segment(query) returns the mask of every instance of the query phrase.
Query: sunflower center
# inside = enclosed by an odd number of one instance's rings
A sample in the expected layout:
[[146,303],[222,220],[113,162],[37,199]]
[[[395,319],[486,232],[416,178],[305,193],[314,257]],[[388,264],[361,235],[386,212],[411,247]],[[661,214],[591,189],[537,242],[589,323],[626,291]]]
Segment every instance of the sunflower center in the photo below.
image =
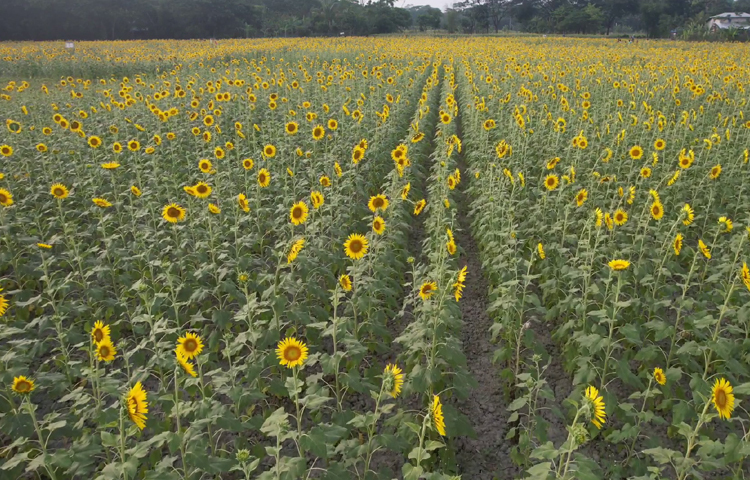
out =
[[24,393],[30,391],[30,383],[25,380],[21,380],[17,385],[16,388],[18,391]]
[[289,361],[294,361],[300,358],[301,354],[301,352],[299,348],[295,346],[290,346],[285,350],[284,355],[285,359]]
[[265,152],[267,155],[271,155],[273,152],[274,151],[270,148],[267,148]]
[[138,410],[139,404],[136,398],[132,397],[129,400],[133,414],[137,414],[136,415],[139,413]]
[[722,390],[718,390],[716,394],[716,401],[717,405],[721,408],[725,407],[727,403],[727,398],[726,393]]
[[0,193],[0,203],[6,203],[8,199],[8,198],[4,193]]
[[94,331],[94,338],[97,343],[102,341],[101,340],[103,339],[104,335],[102,331],[98,329]]
[[373,206],[376,208],[380,208],[383,206],[383,202],[381,198],[375,198],[373,202]]
[[180,212],[177,208],[173,207],[170,207],[167,212],[167,214],[169,217],[176,218],[180,216]]
[[430,293],[432,289],[431,285],[428,284],[423,287],[422,291],[426,294]]
[[381,223],[379,221],[375,221],[374,226],[376,230],[379,230],[381,227]]
[[100,346],[99,352],[102,357],[107,357],[110,355],[110,351],[109,347],[105,346]]
[[299,207],[295,207],[292,212],[292,214],[293,218],[298,219],[302,217],[303,213],[302,209]]
[[190,338],[184,342],[183,347],[186,352],[190,353],[194,352],[197,348],[197,343],[194,339]]
[[199,193],[203,194],[207,192],[207,187],[204,185],[199,185],[197,188],[198,193]]
[[55,188],[53,192],[55,196],[61,196],[65,193],[64,192],[61,188],[57,187],[59,188]]
[[357,239],[351,241],[349,245],[349,249],[354,253],[358,253],[362,250],[363,246],[361,241]]

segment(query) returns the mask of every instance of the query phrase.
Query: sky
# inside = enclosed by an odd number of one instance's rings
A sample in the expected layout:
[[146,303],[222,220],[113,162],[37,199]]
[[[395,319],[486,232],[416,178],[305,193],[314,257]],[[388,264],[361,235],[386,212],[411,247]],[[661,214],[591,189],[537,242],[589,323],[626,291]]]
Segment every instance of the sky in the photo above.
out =
[[405,7],[410,5],[414,6],[421,5],[429,5],[433,7],[439,8],[443,10],[447,7],[461,0],[397,0],[395,3],[396,6],[401,7]]

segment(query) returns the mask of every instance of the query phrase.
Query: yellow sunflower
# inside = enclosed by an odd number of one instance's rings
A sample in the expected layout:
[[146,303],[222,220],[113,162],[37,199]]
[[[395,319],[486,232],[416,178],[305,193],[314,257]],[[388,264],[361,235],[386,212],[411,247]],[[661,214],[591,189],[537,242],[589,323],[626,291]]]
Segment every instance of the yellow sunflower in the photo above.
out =
[[386,196],[382,194],[378,194],[378,195],[370,197],[368,204],[368,208],[373,212],[377,212],[379,210],[385,211],[389,207],[389,202]]
[[381,235],[384,233],[386,227],[386,223],[382,217],[378,216],[377,216],[373,219],[372,226],[372,227],[376,234]]
[[136,150],[137,152],[140,148],[140,143],[136,140],[130,140],[132,141],[128,142],[128,149],[135,152]]
[[172,203],[165,206],[162,211],[162,217],[167,221],[173,224],[184,220],[186,215],[186,210],[182,207],[176,203]]
[[300,201],[296,203],[291,207],[290,212],[290,219],[291,223],[295,225],[299,225],[305,223],[307,218],[309,209],[305,202]]
[[384,370],[383,376],[384,388],[392,398],[397,398],[401,392],[404,381],[404,375],[399,367],[393,364],[388,364]]
[[683,237],[681,233],[678,233],[675,238],[673,242],[673,247],[675,254],[675,255],[679,256],[682,248],[683,242]]
[[652,172],[651,168],[647,167],[643,167],[640,171],[640,176],[643,178],[648,178],[651,176]]
[[319,182],[324,188],[326,188],[330,187],[331,183],[330,178],[327,176],[324,175],[320,177]]
[[271,175],[270,173],[267,169],[263,168],[258,172],[257,179],[258,184],[261,188],[265,188],[269,186],[271,179]]
[[254,166],[254,162],[252,159],[248,158],[247,158],[243,160],[243,168],[246,170],[251,170]]
[[658,151],[662,151],[666,147],[666,143],[663,139],[659,138],[655,140],[654,144],[654,148]]
[[107,208],[113,206],[110,202],[103,198],[93,198],[92,201],[93,203],[101,208]]
[[219,206],[213,203],[209,203],[208,205],[208,209],[210,213],[215,214],[217,214],[221,213],[221,210]]
[[442,405],[438,395],[433,395],[433,402],[431,408],[431,418],[434,427],[442,437],[446,435],[445,424],[444,418],[442,410]]
[[98,360],[101,361],[110,362],[114,360],[117,353],[116,349],[112,342],[110,337],[108,336],[96,344],[96,351]]
[[589,386],[585,392],[586,399],[590,402],[591,414],[591,422],[600,430],[602,426],[606,421],[605,404],[602,396],[599,395],[599,391],[593,386]]
[[104,169],[111,170],[119,168],[121,165],[117,162],[105,162],[107,163],[102,163],[101,166]]
[[628,218],[628,213],[621,209],[619,209],[614,212],[613,217],[612,217],[615,224],[619,226],[623,225],[627,222]]
[[7,157],[9,157],[13,154],[13,150],[14,151],[12,147],[8,145],[1,145],[0,148],[0,155]]
[[53,184],[50,190],[50,194],[54,196],[55,198],[60,199],[68,198],[69,192],[68,188],[64,185],[60,183],[55,183],[57,184]]
[[464,266],[458,273],[457,281],[451,286],[454,288],[454,297],[457,302],[462,298],[463,294],[463,290],[465,287],[464,283],[467,275],[468,266]]
[[207,159],[203,159],[199,161],[199,169],[204,173],[210,173],[213,171],[213,167],[211,161]]
[[130,187],[130,189],[132,194],[137,197],[140,197],[142,193],[140,189],[136,186],[134,185]]
[[638,145],[634,145],[636,146],[631,147],[629,151],[629,154],[632,160],[638,160],[642,158],[643,154],[643,149]]
[[352,282],[350,276],[346,274],[344,274],[339,277],[339,283],[343,290],[349,292],[347,291],[351,291],[352,287]]
[[148,408],[147,396],[140,381],[139,380],[126,396],[126,402],[128,409],[129,418],[133,421],[140,430],[144,429],[147,418]]
[[711,254],[710,250],[707,246],[703,241],[702,239],[699,239],[699,248],[704,257],[708,259],[711,259]]
[[321,192],[317,191],[313,191],[310,196],[312,205],[315,209],[319,209],[324,203],[324,196]]
[[733,229],[733,223],[731,219],[727,217],[723,216],[719,218],[718,222],[719,224],[724,226],[723,230],[721,231],[724,233],[728,233],[732,231]]
[[199,182],[193,186],[193,190],[196,197],[201,198],[206,198],[211,195],[212,191],[212,187],[204,182]]
[[247,214],[250,210],[249,203],[247,198],[245,194],[241,193],[239,193],[237,198],[238,204],[241,209]]
[[608,264],[611,269],[615,271],[619,271],[627,269],[630,265],[630,262],[626,260],[620,259],[615,259],[611,261]]
[[559,179],[557,175],[552,174],[545,176],[544,184],[548,191],[552,191],[556,189],[559,185]]
[[299,126],[297,122],[288,122],[285,126],[285,130],[287,134],[291,135],[295,135],[298,131]]
[[308,348],[305,343],[298,340],[292,337],[288,337],[283,340],[278,342],[276,353],[280,365],[290,368],[303,365],[308,356]]
[[433,295],[437,289],[437,283],[433,281],[434,282],[426,282],[422,284],[419,290],[419,296],[425,301],[429,299]]
[[655,220],[659,220],[663,217],[664,213],[664,209],[662,204],[658,202],[654,202],[650,207],[650,211],[652,216]]
[[109,337],[110,337],[110,325],[104,325],[102,321],[96,321],[91,332],[92,338],[95,343],[99,343]]
[[291,264],[297,257],[304,247],[305,243],[304,238],[300,238],[293,243],[291,247],[287,257],[288,261],[288,264]]
[[323,126],[319,125],[318,125],[313,128],[312,133],[312,138],[317,141],[322,139],[325,135],[325,130]]
[[717,179],[720,175],[722,170],[722,168],[720,164],[718,164],[711,168],[711,170],[709,174],[709,178],[713,180]]
[[662,369],[658,367],[657,366],[654,370],[653,375],[655,381],[660,385],[665,385],[667,380],[665,375]]
[[9,207],[13,205],[14,204],[13,197],[13,196],[10,191],[7,190],[3,188],[0,188],[0,205],[4,206],[5,207]]
[[588,194],[587,190],[584,188],[579,191],[576,196],[576,202],[578,207],[581,207],[585,202],[587,200]]
[[544,250],[543,245],[540,241],[537,246],[537,249],[540,259],[544,260],[546,257],[545,251]]
[[[750,291],[750,268],[748,268],[747,262],[743,262],[743,265],[740,271],[740,276],[744,284],[749,291]],[[2,316],[1,313],[0,316]],[[749,232],[750,234],[750,229]]]
[[683,224],[687,226],[689,226],[693,222],[695,217],[693,208],[688,204],[685,204],[682,210],[683,213],[685,217],[683,220]]
[[368,241],[365,236],[358,234],[350,234],[346,241],[343,244],[346,255],[351,259],[358,260],[362,258],[368,252]]
[[733,392],[733,388],[727,379],[722,378],[720,379],[716,379],[712,391],[712,402],[721,419],[730,419],[735,406],[735,398]]
[[401,196],[402,200],[406,200],[410,191],[411,186],[409,181],[402,189],[401,194]]
[[422,212],[426,205],[426,201],[427,200],[423,199],[418,201],[415,205],[414,211],[414,215],[418,215]]
[[26,395],[31,393],[35,388],[34,381],[24,376],[17,376],[19,377],[14,377],[12,385],[12,390],[16,393],[20,395]]
[[271,158],[275,157],[277,151],[275,146],[271,144],[266,144],[263,150],[263,153],[266,158]]
[[179,354],[185,357],[189,360],[198,356],[202,351],[204,346],[199,335],[188,332],[183,336],[178,338],[177,343],[177,350]]
[[178,363],[183,369],[187,373],[193,377],[198,377],[196,372],[193,364],[183,355],[182,355],[178,349],[175,350],[176,359]]
[[96,136],[90,136],[88,140],[88,144],[90,147],[95,149],[100,147],[102,145],[102,141],[100,137]]

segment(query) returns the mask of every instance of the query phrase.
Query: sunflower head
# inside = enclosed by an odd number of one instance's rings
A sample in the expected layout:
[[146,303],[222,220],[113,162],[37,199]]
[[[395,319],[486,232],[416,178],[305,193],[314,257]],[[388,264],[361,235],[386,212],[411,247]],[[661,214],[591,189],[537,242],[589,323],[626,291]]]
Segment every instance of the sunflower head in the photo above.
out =
[[653,376],[655,381],[660,385],[665,385],[667,380],[663,370],[661,368],[657,367],[654,369]]
[[358,234],[351,234],[344,243],[344,249],[347,256],[354,260],[358,260],[364,257],[368,250],[368,241],[365,236]]
[[69,193],[68,188],[64,185],[60,183],[57,183],[51,186],[50,193],[52,195],[58,199],[63,199],[68,197]]
[[299,225],[305,223],[308,215],[309,210],[305,202],[297,202],[291,207],[290,212],[290,219],[291,223],[295,225]]
[[389,364],[385,368],[383,374],[383,389],[390,394],[392,398],[397,398],[401,392],[404,381],[404,375],[401,369],[397,365]]
[[712,402],[721,419],[729,419],[735,407],[735,398],[733,392],[733,388],[729,382],[726,379],[722,378],[720,379],[716,379],[712,391]]
[[165,206],[162,211],[162,217],[168,222],[173,224],[184,220],[186,215],[186,210],[182,207],[174,202],[170,204]]
[[545,176],[545,180],[544,183],[545,187],[548,191],[552,191],[556,189],[559,185],[559,179],[557,175],[552,174]]
[[96,321],[91,332],[92,338],[95,343],[101,342],[110,336],[110,326],[105,324],[101,321]]
[[630,265],[630,262],[626,260],[620,259],[614,259],[608,263],[609,267],[614,271],[619,271],[627,269]]
[[420,298],[424,301],[428,300],[437,290],[437,283],[433,281],[425,282],[420,286],[419,293]]
[[19,376],[13,378],[12,389],[14,393],[21,395],[27,395],[31,393],[35,388],[34,381],[31,379],[24,376]]
[[266,158],[271,158],[275,157],[277,151],[275,146],[271,144],[267,144],[263,149],[263,153]]
[[339,283],[341,287],[344,291],[351,291],[352,287],[352,281],[349,275],[345,274],[344,274],[339,277]]
[[111,338],[108,336],[101,341],[96,344],[96,348],[97,358],[99,361],[110,362],[114,360],[117,352],[115,347],[112,342]]
[[280,365],[290,368],[303,365],[308,356],[308,348],[304,342],[300,341],[293,337],[287,337],[279,342],[277,346],[276,353]]
[[128,410],[128,414],[130,418],[141,431],[145,428],[146,415],[148,412],[148,407],[147,396],[141,382],[137,382],[134,387],[130,389],[125,398],[126,405]]
[[202,351],[204,346],[200,336],[191,332],[187,332],[184,336],[178,338],[177,343],[177,349],[181,355],[188,359],[192,359],[198,356]]
[[605,404],[602,396],[599,395],[599,390],[592,386],[589,386],[585,392],[585,396],[589,417],[593,424],[600,430],[602,426],[606,421]]
[[431,408],[431,418],[433,426],[441,436],[446,436],[445,423],[444,418],[442,410],[442,405],[438,395],[433,395],[433,402]]
[[261,188],[265,188],[269,186],[271,180],[271,176],[269,171],[267,169],[263,168],[258,172],[257,179],[258,184]]

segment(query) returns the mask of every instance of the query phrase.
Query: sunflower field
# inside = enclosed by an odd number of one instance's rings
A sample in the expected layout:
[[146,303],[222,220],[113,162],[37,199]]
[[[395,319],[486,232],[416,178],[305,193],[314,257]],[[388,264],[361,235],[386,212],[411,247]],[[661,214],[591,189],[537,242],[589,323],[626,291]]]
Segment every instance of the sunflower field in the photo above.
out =
[[750,126],[750,46],[648,41],[629,46],[609,40],[534,38],[393,38],[77,43],[74,51],[56,43],[0,44],[0,275],[0,479],[183,479],[655,479],[750,478],[750,416],[742,402],[750,393]]

